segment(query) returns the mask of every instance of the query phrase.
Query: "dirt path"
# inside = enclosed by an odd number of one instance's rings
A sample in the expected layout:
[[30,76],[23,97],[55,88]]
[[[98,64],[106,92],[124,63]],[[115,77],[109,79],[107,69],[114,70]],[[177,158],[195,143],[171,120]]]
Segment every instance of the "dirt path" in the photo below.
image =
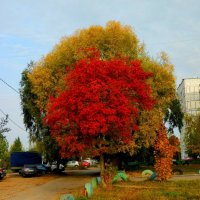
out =
[[72,191],[70,190],[76,189],[78,193],[78,188],[84,187],[84,184],[89,181],[91,181],[91,178],[85,177],[64,177],[62,178],[56,178],[56,179],[42,185],[34,187],[34,188],[24,191],[12,198],[10,199],[13,200],[48,200],[55,200],[60,198],[58,197],[62,194],[70,193]]
[[18,194],[26,190],[39,186],[48,182],[58,177],[54,176],[50,176],[48,175],[40,177],[24,178],[23,178],[16,173],[14,174],[7,174],[6,178],[0,181],[0,200],[4,200],[11,199]]
[[93,177],[98,175],[99,171],[98,169],[92,170],[74,170],[68,171],[61,175],[51,175],[53,174],[37,177],[24,178],[16,174],[9,174],[5,179],[0,182],[0,200],[54,200],[58,200],[60,195],[73,192],[80,192],[81,188],[83,188],[85,183],[90,182]]

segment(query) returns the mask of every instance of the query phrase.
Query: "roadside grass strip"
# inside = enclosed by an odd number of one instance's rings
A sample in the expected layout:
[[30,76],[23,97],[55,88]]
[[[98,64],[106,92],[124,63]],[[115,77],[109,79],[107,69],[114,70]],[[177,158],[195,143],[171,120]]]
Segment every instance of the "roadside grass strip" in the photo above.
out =
[[97,189],[97,190],[93,195],[90,200],[104,200],[102,199],[111,200],[119,199],[122,200],[131,200],[135,199],[140,200],[184,200],[193,199],[195,200],[200,199],[200,193],[199,189],[200,185],[200,180],[180,181],[175,181],[177,182],[171,181],[163,182],[144,180],[146,181],[138,182],[132,182],[134,181],[126,182],[121,182],[116,184],[111,188],[109,190],[105,190],[101,188]]
[[[147,200],[151,199],[154,200],[166,199],[173,200],[178,199],[176,200],[184,199],[182,200],[191,199],[200,199],[200,193],[199,189],[200,185],[200,180],[180,180],[163,182],[155,181],[150,181],[156,179],[156,172],[145,171],[143,174],[143,181],[135,181],[130,176],[130,180],[126,174],[122,173],[124,171],[119,171],[113,179],[113,187],[109,187],[109,190],[98,186],[100,186],[102,182],[101,177],[92,178],[90,182],[86,183],[79,194],[74,196],[70,194],[61,195],[60,200],[79,200],[96,199],[97,198],[101,199],[105,198],[112,199],[116,197],[115,199],[128,199]],[[129,198],[130,195],[133,195],[134,192],[134,198],[133,196]],[[125,193],[121,193],[122,189]],[[103,197],[101,198],[97,196]]]

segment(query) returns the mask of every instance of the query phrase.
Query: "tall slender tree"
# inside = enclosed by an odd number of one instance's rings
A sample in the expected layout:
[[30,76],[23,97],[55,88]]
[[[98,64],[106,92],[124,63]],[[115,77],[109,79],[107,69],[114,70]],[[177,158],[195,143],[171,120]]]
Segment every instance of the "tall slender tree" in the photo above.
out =
[[35,102],[37,99],[37,94],[33,93],[32,87],[33,88],[31,80],[27,77],[32,73],[32,71],[35,65],[33,61],[31,61],[27,66],[27,67],[22,73],[22,78],[20,83],[21,85],[20,93],[21,99],[21,105],[23,113],[24,119],[24,123],[26,127],[26,128],[29,132],[29,136],[30,142],[35,143],[37,143],[40,147],[39,149],[41,154],[45,157],[45,159],[51,162],[55,160],[60,160],[59,149],[59,148],[54,138],[52,138],[49,131],[47,127],[43,125],[43,121],[44,113],[37,107]]

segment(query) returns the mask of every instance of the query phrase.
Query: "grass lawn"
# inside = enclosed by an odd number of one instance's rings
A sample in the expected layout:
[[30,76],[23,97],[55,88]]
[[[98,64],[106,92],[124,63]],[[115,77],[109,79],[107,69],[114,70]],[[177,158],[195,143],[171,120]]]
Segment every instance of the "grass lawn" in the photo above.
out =
[[[181,165],[173,165],[173,169],[181,169],[183,172],[183,174],[198,174],[198,173],[200,169],[200,164],[193,164],[185,165],[179,164]],[[131,171],[128,173],[132,176],[141,176],[142,171],[146,169],[150,169],[150,170],[154,171],[156,170],[152,167],[154,166],[148,166],[150,167],[144,166],[139,166],[141,167],[137,170]]]
[[[174,181],[170,180],[165,182],[153,181],[145,180],[147,181],[137,181],[119,182],[115,184],[111,187],[106,189],[99,187],[94,190],[94,194],[88,199],[93,200],[200,200],[200,180],[179,180]],[[200,164],[191,164],[187,165],[174,165],[172,169],[179,169],[183,171],[183,175],[194,174],[198,174],[200,168]],[[141,167],[137,170],[126,173],[131,177],[141,177],[142,170],[149,169],[155,171],[153,167],[139,166]],[[79,200],[84,200],[88,198],[84,197],[82,198],[76,198]],[[75,197],[80,196],[80,192],[79,194],[76,193]]]
[[181,169],[183,172],[183,174],[198,174],[198,173],[200,169],[200,164],[190,164],[188,165],[174,165],[173,168],[177,169]]
[[190,181],[174,181],[160,182],[156,181],[128,182],[121,182],[116,184],[111,188],[107,189],[97,188],[94,193],[90,200],[134,200],[132,199],[139,200],[191,200],[189,199],[194,200],[200,199],[200,180],[194,180]]

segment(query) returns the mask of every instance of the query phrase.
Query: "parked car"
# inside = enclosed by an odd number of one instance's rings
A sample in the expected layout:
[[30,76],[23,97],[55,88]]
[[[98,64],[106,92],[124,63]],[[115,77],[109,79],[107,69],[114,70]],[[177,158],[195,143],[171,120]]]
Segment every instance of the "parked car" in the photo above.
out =
[[173,164],[178,165],[182,164],[183,165],[187,164],[188,165],[196,161],[198,164],[198,161],[193,158],[189,157],[187,157],[183,158],[181,161],[181,159],[179,160],[173,159]]
[[86,168],[90,166],[90,163],[86,161],[82,161],[81,164],[81,166]]
[[87,159],[82,160],[87,162],[90,163],[90,166],[94,166],[94,165],[98,164],[98,161],[94,159],[89,158],[85,158]]
[[51,168],[51,166],[47,164],[41,164],[46,168],[47,172],[47,173],[52,171]]
[[185,165],[186,164],[188,165],[195,159],[190,157],[186,157],[182,159],[182,164]]
[[6,170],[2,168],[0,168],[0,180],[2,180],[6,175]]
[[37,176],[38,175],[38,171],[35,165],[24,165],[24,166],[20,171],[19,169],[19,174],[23,176],[23,177],[30,176]]
[[65,166],[63,164],[59,164],[59,165],[58,167],[57,162],[53,162],[50,166],[52,172],[61,172],[65,170]]
[[70,161],[68,161],[66,165],[66,167],[78,167],[79,166],[79,162],[74,160]]
[[39,175],[42,175],[48,173],[50,169],[43,164],[36,164],[35,166],[37,170]]

